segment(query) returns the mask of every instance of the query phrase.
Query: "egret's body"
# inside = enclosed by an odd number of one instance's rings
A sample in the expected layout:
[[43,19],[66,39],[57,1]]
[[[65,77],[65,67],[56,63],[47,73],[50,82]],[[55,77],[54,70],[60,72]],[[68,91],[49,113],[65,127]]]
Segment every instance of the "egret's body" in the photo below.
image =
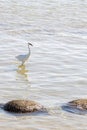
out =
[[24,64],[27,59],[28,61],[29,56],[30,58],[30,52],[31,54],[29,45],[33,46],[32,45],[31,43],[28,43],[28,47],[29,51],[28,53],[24,55],[20,55],[16,56],[17,59],[22,62],[22,66]]

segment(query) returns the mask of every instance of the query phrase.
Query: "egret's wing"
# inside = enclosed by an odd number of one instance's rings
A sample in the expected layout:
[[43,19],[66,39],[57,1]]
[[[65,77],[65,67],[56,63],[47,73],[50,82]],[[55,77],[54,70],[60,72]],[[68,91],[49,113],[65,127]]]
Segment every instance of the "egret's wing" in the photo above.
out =
[[19,55],[15,57],[20,61],[21,61],[26,58],[26,55]]

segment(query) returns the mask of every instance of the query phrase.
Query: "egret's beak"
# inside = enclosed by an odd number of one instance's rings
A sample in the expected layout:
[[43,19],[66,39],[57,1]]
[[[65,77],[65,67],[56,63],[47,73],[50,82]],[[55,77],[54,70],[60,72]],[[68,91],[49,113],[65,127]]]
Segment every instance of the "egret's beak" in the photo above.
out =
[[27,43],[32,46],[34,46],[30,43]]

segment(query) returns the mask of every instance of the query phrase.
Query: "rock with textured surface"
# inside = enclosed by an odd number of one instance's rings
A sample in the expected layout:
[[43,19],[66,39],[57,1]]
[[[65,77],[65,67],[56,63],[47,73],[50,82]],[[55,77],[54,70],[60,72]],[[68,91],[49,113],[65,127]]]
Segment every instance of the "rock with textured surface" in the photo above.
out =
[[87,99],[76,99],[78,100],[74,100],[68,103],[68,105],[74,108],[76,108],[82,110],[87,110]]
[[37,111],[43,111],[44,109],[44,107],[38,103],[34,101],[28,100],[14,100],[10,101],[4,105],[4,110],[11,112],[20,113],[34,112]]

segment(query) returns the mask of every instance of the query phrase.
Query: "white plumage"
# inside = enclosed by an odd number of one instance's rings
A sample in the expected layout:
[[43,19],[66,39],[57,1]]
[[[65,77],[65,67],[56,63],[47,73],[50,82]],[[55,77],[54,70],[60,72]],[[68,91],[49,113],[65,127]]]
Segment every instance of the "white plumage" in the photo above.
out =
[[28,60],[29,57],[31,53],[29,45],[30,47],[30,45],[33,46],[31,43],[28,43],[28,47],[29,51],[28,53],[24,55],[20,55],[16,56],[17,59],[22,62],[22,66],[24,64],[26,60]]

